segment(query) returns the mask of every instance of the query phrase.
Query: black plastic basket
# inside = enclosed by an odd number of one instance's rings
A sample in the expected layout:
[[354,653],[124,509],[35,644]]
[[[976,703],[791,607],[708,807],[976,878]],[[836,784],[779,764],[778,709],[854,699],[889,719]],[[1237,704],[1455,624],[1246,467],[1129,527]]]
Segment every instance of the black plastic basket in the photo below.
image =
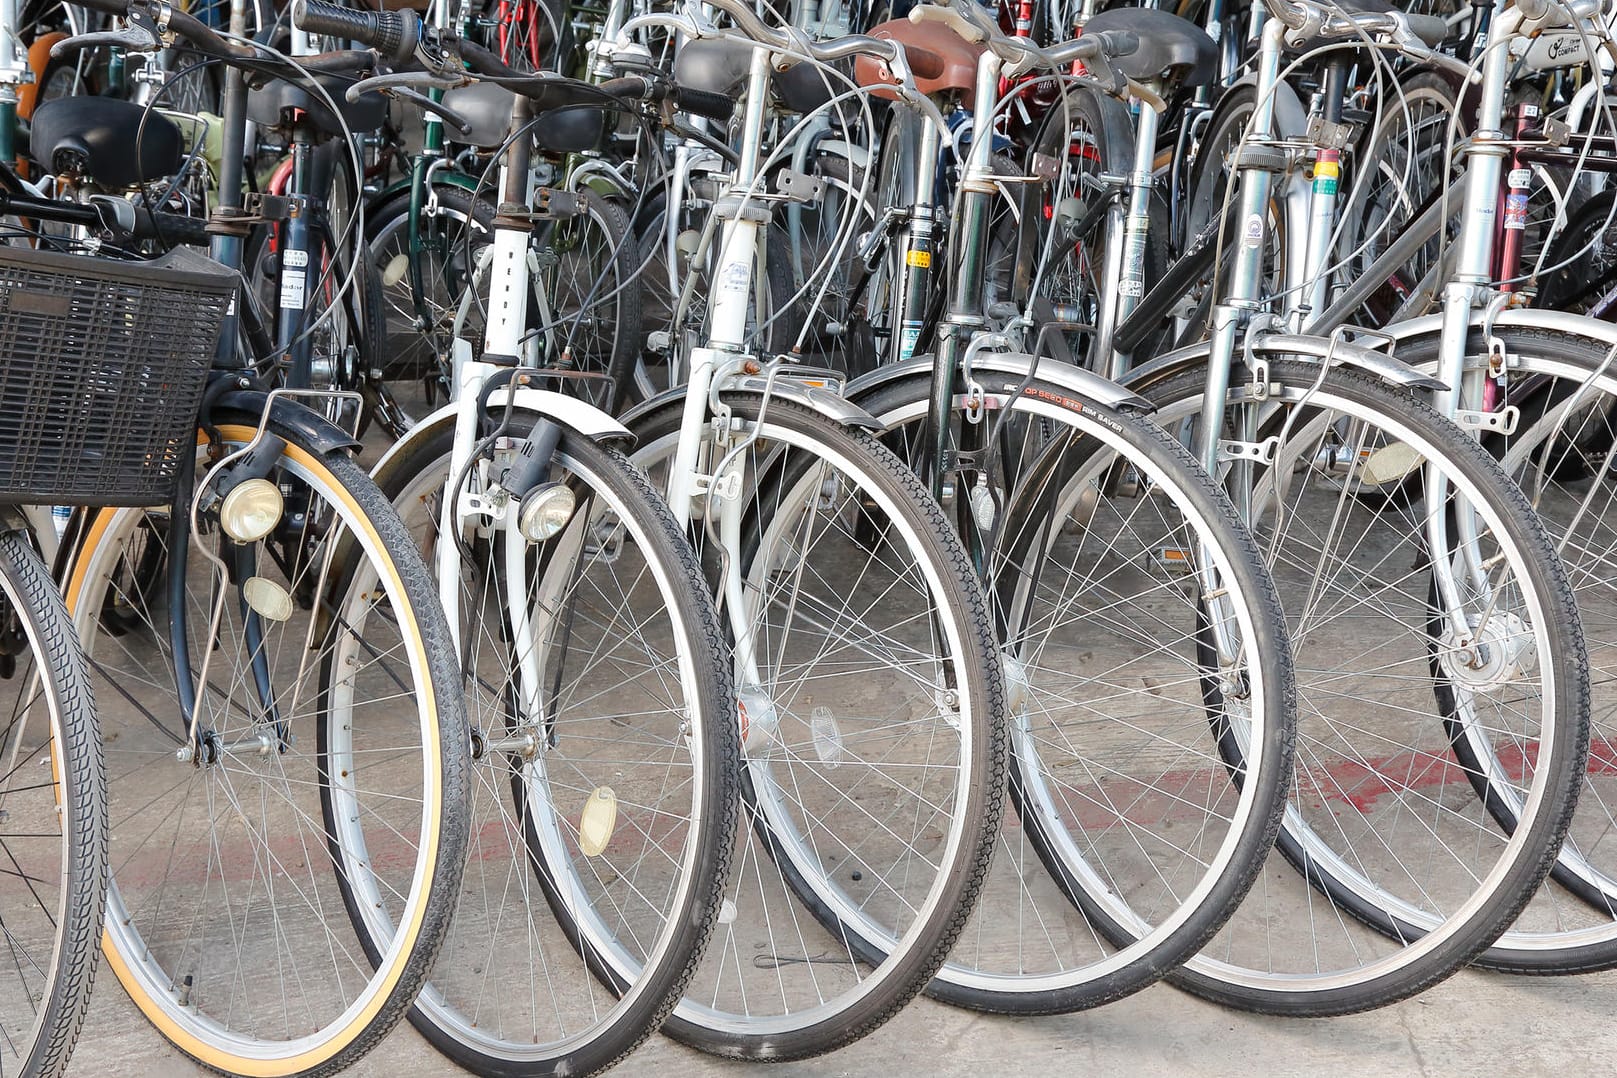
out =
[[173,498],[182,458],[195,450],[197,413],[225,315],[237,287],[238,275],[195,251],[181,248],[150,262],[126,262],[0,246],[0,503],[136,506],[164,504]]

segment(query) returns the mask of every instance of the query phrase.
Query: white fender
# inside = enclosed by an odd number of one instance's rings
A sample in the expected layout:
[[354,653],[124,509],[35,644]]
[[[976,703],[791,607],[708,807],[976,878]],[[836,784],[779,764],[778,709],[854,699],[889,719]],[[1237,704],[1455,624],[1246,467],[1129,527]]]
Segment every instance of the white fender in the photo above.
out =
[[[614,418],[587,402],[552,390],[518,387],[516,391],[515,407],[522,411],[540,415],[593,440],[633,439],[631,432]],[[372,469],[371,476],[379,476],[392,460],[422,439],[436,434],[442,425],[453,426],[460,403],[450,402],[419,421],[403,437],[390,446]],[[490,393],[489,404],[491,410],[505,407],[511,391],[508,386]]]

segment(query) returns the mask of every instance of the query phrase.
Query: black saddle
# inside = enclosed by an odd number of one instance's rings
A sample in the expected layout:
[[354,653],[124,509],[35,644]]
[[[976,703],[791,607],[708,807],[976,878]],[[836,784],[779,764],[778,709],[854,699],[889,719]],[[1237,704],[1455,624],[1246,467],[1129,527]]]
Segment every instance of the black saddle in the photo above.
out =
[[339,114],[351,133],[375,132],[387,117],[387,101],[380,93],[364,93],[357,101],[348,102],[343,94],[355,79],[331,74],[318,74],[313,77],[338,108],[335,113],[320,96],[303,87],[284,80],[276,80],[248,95],[248,116],[256,123],[270,128],[282,126],[284,109],[293,108],[305,110],[318,131],[330,136],[342,136],[344,124],[338,121]]
[[466,86],[448,90],[444,96],[444,105],[470,124],[472,130],[463,134],[446,127],[446,132],[451,141],[481,148],[489,148],[501,146],[511,131],[510,123],[515,93],[493,82],[475,82]]
[[1212,38],[1195,24],[1170,12],[1148,8],[1115,8],[1093,15],[1084,26],[1084,32],[1127,31],[1136,35],[1139,43],[1135,53],[1113,59],[1114,65],[1127,76],[1138,81],[1160,80],[1177,82],[1185,87],[1199,87],[1212,81],[1218,70],[1218,49]]
[[122,189],[170,176],[179,170],[186,150],[179,127],[162,114],[131,102],[107,97],[82,96],[47,100],[35,109],[31,126],[31,153],[35,160],[52,173],[76,173],[107,189]]
[[[748,75],[753,48],[746,43],[723,38],[690,40],[682,44],[676,56],[673,69],[675,82],[681,87],[718,94],[733,98],[740,92]],[[777,103],[787,111],[798,113],[812,112],[824,105],[838,92],[850,88],[851,83],[835,76],[815,64],[801,63],[772,75],[772,87]]]

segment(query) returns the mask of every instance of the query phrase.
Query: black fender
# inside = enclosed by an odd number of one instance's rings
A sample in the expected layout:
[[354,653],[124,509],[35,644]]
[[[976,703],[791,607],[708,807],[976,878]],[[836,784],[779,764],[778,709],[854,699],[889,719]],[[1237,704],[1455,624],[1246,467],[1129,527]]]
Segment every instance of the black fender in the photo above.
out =
[[[269,391],[254,388],[227,389],[212,399],[213,408],[226,408],[260,416],[268,408],[271,423],[296,434],[307,441],[315,450],[322,454],[342,450],[358,450],[362,443],[322,415],[291,398],[277,397],[271,401]],[[211,416],[204,416],[203,423],[211,422]]]

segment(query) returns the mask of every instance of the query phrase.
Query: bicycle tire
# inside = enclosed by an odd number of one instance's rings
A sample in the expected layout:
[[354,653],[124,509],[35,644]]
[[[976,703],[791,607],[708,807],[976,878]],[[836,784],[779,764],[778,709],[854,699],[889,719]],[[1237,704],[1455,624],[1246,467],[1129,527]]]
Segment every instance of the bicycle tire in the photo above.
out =
[[[786,574],[780,598],[765,600],[764,611],[785,612],[786,625],[752,623],[760,608],[749,605],[749,632],[775,652],[747,712],[759,707],[759,738],[744,744],[742,793],[750,818],[738,830],[732,882],[714,946],[664,1030],[681,1042],[726,1058],[789,1060],[822,1054],[857,1040],[886,1022],[920,991],[943,961],[974,905],[998,831],[1005,767],[1004,688],[987,607],[964,551],[913,473],[863,431],[846,428],[789,399],[772,398],[761,418],[759,397],[725,392],[719,400],[746,424],[758,422],[758,453],[742,466],[749,478],[740,560],[749,604]],[[679,434],[683,400],[666,399],[633,417],[641,467],[661,468]],[[848,612],[849,640],[832,666],[798,662],[794,636],[810,637]],[[817,565],[842,566],[868,542],[915,561],[895,570],[868,553],[860,576],[820,586]],[[898,642],[917,651],[917,673],[886,679],[861,664],[868,654],[879,664]],[[917,629],[914,605],[936,611],[946,654],[933,681],[931,628]],[[843,790],[863,779],[879,785],[883,814],[877,822]],[[926,753],[889,776],[872,762],[872,749]],[[774,794],[789,788],[814,805],[801,821]],[[907,837],[887,824],[907,812],[921,814]],[[917,862],[912,845],[921,831],[931,836],[930,856]],[[806,553],[790,549],[803,519],[811,537]],[[867,883],[866,876],[891,854],[895,871]],[[871,600],[863,613],[846,611],[850,592]],[[897,851],[864,839],[886,828]],[[862,699],[879,701],[879,717],[860,717]],[[842,781],[828,764],[859,768],[859,775]],[[784,683],[812,664],[813,684]],[[812,700],[830,701],[816,721]],[[890,608],[897,624],[875,624]]]
[[[552,624],[584,625],[563,651],[582,651],[586,668],[551,705],[549,748],[529,759],[487,749],[479,752],[470,861],[480,867],[463,881],[456,920],[434,975],[409,1017],[418,1031],[455,1064],[485,1075],[593,1074],[617,1063],[660,1026],[695,971],[717,916],[736,818],[738,738],[728,660],[701,570],[666,506],[620,453],[566,430],[556,448],[555,475],[578,491],[579,503],[602,505],[533,555],[538,579],[525,593]],[[468,701],[477,744],[493,738],[502,709],[508,727],[519,681],[483,646],[507,648],[507,611],[474,578],[463,589]],[[379,486],[407,515],[407,523],[429,549],[437,542],[437,510],[454,436],[453,416],[420,433],[379,468]],[[609,780],[617,803],[652,820],[617,826],[608,847],[580,857],[570,790],[599,790]],[[591,558],[588,539],[611,523],[625,534],[616,554]],[[564,601],[542,583],[560,573],[575,577],[583,597]],[[553,641],[539,649],[545,682],[565,677]],[[628,619],[632,635],[621,645],[606,641],[604,623]],[[591,678],[591,669],[603,669],[606,681],[645,662],[641,676],[607,685]],[[511,437],[525,439],[538,414],[514,416]],[[646,851],[653,831],[667,829],[673,849]],[[647,701],[666,693],[666,723],[659,725]],[[679,867],[658,872],[641,866],[660,855]],[[645,758],[629,759],[636,740],[650,741]],[[365,911],[351,906],[355,927],[366,936]],[[635,590],[636,575],[654,579],[649,595]],[[689,767],[688,794],[676,782],[681,767]],[[685,684],[685,696],[659,681]],[[488,872],[505,860],[510,870]]]
[[[1442,980],[1479,955],[1508,928],[1549,872],[1571,819],[1588,742],[1589,692],[1581,630],[1568,578],[1527,502],[1484,449],[1417,399],[1356,371],[1271,356],[1266,411],[1257,436],[1284,437],[1259,473],[1257,535],[1283,589],[1311,598],[1307,610],[1288,611],[1299,674],[1299,772],[1276,851],[1301,871],[1292,876],[1275,865],[1224,930],[1173,978],[1175,983],[1216,1002],[1262,1013],[1314,1016],[1352,1013],[1404,999]],[[1470,708],[1479,708],[1484,694],[1456,665],[1463,648],[1434,634],[1430,560],[1421,561],[1427,531],[1441,512],[1445,529],[1469,519],[1496,556],[1498,604],[1511,615],[1493,623],[1503,655],[1532,633],[1539,681],[1507,664],[1512,694],[1521,698],[1519,722],[1490,726],[1499,744],[1537,740],[1516,771],[1531,811],[1512,835],[1495,828],[1454,758],[1442,721],[1440,687],[1462,685]],[[1134,388],[1159,406],[1160,420],[1177,426],[1200,414],[1206,368],[1195,363]],[[1436,511],[1408,489],[1425,467],[1439,467],[1452,496]],[[1398,823],[1413,813],[1433,840],[1427,846]],[[1396,934],[1378,932],[1371,909],[1396,918]],[[1232,385],[1231,403],[1247,402],[1252,386]],[[1281,517],[1269,511],[1276,497],[1297,501]],[[1320,508],[1331,514],[1323,531],[1308,518]],[[1339,609],[1348,627],[1320,628]],[[1365,685],[1380,685],[1382,696],[1365,699]],[[1349,708],[1335,702],[1360,687]],[[1317,562],[1319,576],[1297,579]],[[1329,548],[1348,544],[1333,562]]]
[[[56,585],[24,533],[0,534],[0,616],[4,628],[6,669],[0,685],[17,686],[0,739],[8,764],[0,788],[6,807],[0,822],[0,838],[9,866],[0,887],[12,973],[1,979],[0,1065],[10,1073],[56,1078],[65,1072],[89,1006],[99,947],[108,876],[106,782],[94,699],[82,648]],[[44,732],[29,729],[30,713],[38,721],[37,709],[44,711]],[[38,780],[41,766],[51,768],[51,779]]]
[[[183,1053],[222,1074],[321,1075],[336,1073],[369,1051],[406,1015],[443,940],[465,859],[469,769],[457,670],[431,578],[397,516],[365,473],[341,450],[325,451],[294,426],[270,422],[267,433],[285,445],[271,473],[299,493],[264,542],[222,544],[241,580],[208,601],[216,567],[196,548],[189,528],[172,531],[169,510],[123,509],[96,512],[68,569],[66,594],[99,687],[129,706],[105,710],[115,870],[108,901],[106,958],[141,1013]],[[192,739],[173,674],[170,595],[187,603],[186,638],[220,620],[213,648],[190,647],[198,678],[209,675],[197,700],[224,704],[197,712],[199,738]],[[396,929],[378,964],[359,952],[340,913],[341,890],[358,887]],[[256,415],[218,410],[212,426],[224,447],[245,447],[259,429]],[[251,867],[208,854],[220,837],[192,822],[224,815],[232,849],[252,847]],[[286,1001],[290,975],[300,1007],[244,1007],[240,998],[277,989]],[[267,942],[242,928],[257,913],[269,922],[272,963],[250,944]],[[183,534],[190,549],[185,580],[175,577],[170,534]],[[323,805],[336,789],[349,813],[342,827],[327,826]],[[286,648],[269,646],[274,623],[307,637]],[[322,869],[360,865],[365,877],[341,880]],[[108,605],[125,607],[119,622],[102,622]],[[143,783],[171,782],[157,802]],[[200,946],[218,931],[235,947]],[[233,868],[245,868],[246,883],[230,891]],[[165,544],[156,562],[143,555],[151,543]],[[199,458],[211,443],[205,432],[198,437]],[[250,579],[267,581],[248,596]]]

